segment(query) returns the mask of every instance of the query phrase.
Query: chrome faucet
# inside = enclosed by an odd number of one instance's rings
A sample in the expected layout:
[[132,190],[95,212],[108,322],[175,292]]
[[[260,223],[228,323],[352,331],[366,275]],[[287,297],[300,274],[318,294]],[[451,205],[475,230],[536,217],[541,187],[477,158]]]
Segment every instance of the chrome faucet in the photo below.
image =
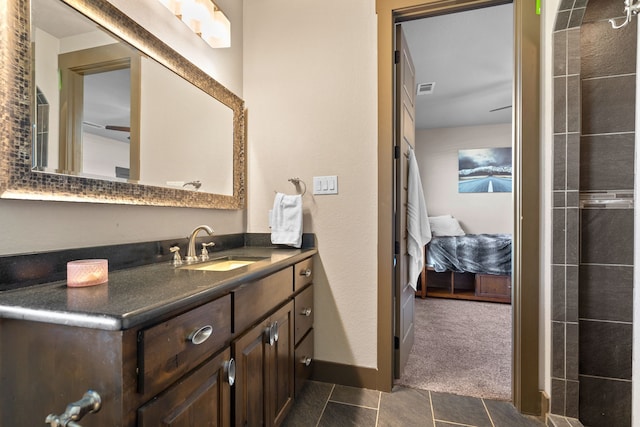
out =
[[190,185],[194,187],[196,191],[199,190],[202,184],[201,181],[197,180],[193,181],[187,182],[183,184],[183,187]]
[[198,261],[198,256],[196,255],[195,242],[197,235],[201,229],[208,233],[210,237],[214,232],[212,228],[206,225],[200,225],[194,229],[189,237],[189,240],[187,254],[185,258],[186,263],[190,264]]

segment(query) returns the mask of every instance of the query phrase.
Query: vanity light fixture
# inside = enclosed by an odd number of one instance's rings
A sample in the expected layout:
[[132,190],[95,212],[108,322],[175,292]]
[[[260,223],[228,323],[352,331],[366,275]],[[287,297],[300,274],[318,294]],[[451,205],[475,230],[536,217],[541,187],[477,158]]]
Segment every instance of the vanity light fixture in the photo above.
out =
[[230,47],[231,43],[230,26],[230,21],[218,6],[212,0],[158,0],[178,18],[213,48],[223,48]]

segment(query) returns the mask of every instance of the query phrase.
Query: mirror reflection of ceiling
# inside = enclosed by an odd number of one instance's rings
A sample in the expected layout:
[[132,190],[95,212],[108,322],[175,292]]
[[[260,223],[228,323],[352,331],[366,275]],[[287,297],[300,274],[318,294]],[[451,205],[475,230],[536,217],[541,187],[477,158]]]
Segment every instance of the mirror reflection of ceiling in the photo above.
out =
[[[61,2],[57,1],[56,2],[43,0],[31,0],[32,8],[32,24],[53,36],[60,39],[80,34],[88,33],[96,31],[96,25],[87,20],[79,19],[77,12],[73,11]],[[54,16],[56,19],[49,19]]]
[[512,106],[513,86],[513,4],[501,5],[404,22],[402,24],[416,70],[416,84],[435,82],[433,93],[416,96],[416,129],[424,129],[511,123],[512,117]]

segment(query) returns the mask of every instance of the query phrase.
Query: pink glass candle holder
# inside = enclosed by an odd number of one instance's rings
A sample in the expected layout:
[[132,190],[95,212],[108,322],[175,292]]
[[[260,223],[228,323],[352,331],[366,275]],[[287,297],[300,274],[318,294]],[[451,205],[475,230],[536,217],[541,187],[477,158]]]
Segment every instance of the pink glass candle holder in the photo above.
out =
[[108,281],[108,260],[104,259],[89,259],[85,260],[81,260],[71,261],[67,263],[67,287],[79,287],[92,286],[104,283]]

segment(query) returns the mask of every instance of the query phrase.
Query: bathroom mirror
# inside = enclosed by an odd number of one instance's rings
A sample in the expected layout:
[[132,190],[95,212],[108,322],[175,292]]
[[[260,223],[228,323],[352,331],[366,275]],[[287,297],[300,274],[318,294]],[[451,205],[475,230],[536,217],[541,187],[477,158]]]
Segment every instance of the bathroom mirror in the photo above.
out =
[[0,73],[0,82],[11,89],[2,100],[3,111],[12,111],[11,119],[0,121],[3,157],[0,172],[0,189],[3,198],[85,201],[92,202],[233,209],[243,208],[245,200],[245,122],[243,101],[205,73],[182,57],[106,1],[58,0],[32,0],[31,9],[28,0],[9,1],[9,14],[0,18],[8,37],[2,37],[1,56],[19,65],[19,74],[5,69]]

